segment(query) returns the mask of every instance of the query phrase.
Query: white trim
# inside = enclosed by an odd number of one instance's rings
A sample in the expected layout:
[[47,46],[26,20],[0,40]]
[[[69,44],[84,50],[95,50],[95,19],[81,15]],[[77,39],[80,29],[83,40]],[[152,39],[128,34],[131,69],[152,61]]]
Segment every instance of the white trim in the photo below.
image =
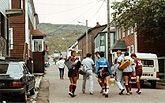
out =
[[9,28],[9,49],[13,49],[13,28]]
[[9,0],[9,9],[12,9],[12,2],[11,1],[13,0]]
[[23,9],[23,0],[20,0],[21,4],[21,9]]

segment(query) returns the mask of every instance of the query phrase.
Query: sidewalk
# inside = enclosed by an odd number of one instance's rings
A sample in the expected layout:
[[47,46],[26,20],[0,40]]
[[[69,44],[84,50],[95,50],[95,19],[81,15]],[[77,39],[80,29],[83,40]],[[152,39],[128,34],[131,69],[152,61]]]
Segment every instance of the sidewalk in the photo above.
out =
[[165,86],[165,80],[160,80],[156,83],[159,85]]
[[43,78],[40,83],[38,95],[37,93],[37,103],[49,103],[49,81],[44,78]]

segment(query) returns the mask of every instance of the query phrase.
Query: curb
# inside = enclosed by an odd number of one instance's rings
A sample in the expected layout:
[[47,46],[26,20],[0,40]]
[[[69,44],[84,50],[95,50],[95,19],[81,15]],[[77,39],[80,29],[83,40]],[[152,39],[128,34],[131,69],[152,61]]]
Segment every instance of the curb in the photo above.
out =
[[165,83],[159,82],[156,83],[159,85],[165,86]]
[[37,102],[35,103],[49,103],[49,85],[50,85],[48,80],[44,79],[42,79],[40,84],[39,91],[37,95]]

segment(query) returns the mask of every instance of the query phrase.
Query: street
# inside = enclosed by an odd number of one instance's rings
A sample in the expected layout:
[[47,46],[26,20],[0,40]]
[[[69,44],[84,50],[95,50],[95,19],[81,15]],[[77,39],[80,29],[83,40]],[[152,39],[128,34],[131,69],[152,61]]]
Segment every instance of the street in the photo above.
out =
[[100,92],[100,88],[96,80],[96,77],[94,80],[94,95],[91,95],[89,94],[87,86],[88,86],[88,82],[87,81],[86,92],[84,95],[81,90],[82,80],[82,76],[80,75],[77,86],[76,93],[77,96],[73,98],[71,98],[68,94],[68,90],[69,80],[67,76],[67,69],[65,69],[65,73],[64,80],[59,79],[58,68],[57,69],[56,65],[51,65],[50,67],[46,68],[46,73],[44,77],[44,79],[48,80],[49,82],[49,102],[52,103],[122,103],[133,103],[131,102],[138,103],[164,103],[165,88],[162,86],[158,86],[157,89],[150,89],[150,88],[146,86],[142,88],[142,94],[140,95],[139,96],[136,92],[136,88],[133,88],[132,90],[133,94],[131,95],[118,95],[119,90],[118,89],[116,85],[111,85],[110,88],[109,96],[110,97],[106,98],[99,93]]

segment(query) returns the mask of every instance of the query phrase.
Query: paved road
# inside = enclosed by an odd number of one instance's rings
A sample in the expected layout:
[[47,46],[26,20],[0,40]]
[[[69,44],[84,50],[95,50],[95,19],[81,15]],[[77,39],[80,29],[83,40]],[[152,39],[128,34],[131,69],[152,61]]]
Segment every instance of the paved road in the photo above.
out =
[[44,78],[49,81],[50,86],[49,87],[49,102],[52,103],[133,103],[131,102],[138,103],[164,103],[165,93],[165,89],[164,87],[160,87],[156,89],[151,89],[146,86],[145,88],[142,88],[142,93],[143,94],[139,95],[135,93],[136,89],[134,87],[133,90],[133,94],[128,96],[129,95],[118,95],[118,88],[115,86],[117,85],[111,85],[110,88],[109,98],[106,98],[99,93],[100,92],[100,88],[95,79],[95,87],[94,95],[89,95],[89,93],[84,94],[81,92],[82,76],[80,76],[80,78],[78,81],[78,85],[76,91],[77,96],[73,98],[71,98],[68,94],[68,87],[69,81],[67,75],[67,70],[65,70],[65,76],[64,80],[61,80],[60,81],[57,67],[55,65],[51,65],[50,67],[46,69],[46,73]]

